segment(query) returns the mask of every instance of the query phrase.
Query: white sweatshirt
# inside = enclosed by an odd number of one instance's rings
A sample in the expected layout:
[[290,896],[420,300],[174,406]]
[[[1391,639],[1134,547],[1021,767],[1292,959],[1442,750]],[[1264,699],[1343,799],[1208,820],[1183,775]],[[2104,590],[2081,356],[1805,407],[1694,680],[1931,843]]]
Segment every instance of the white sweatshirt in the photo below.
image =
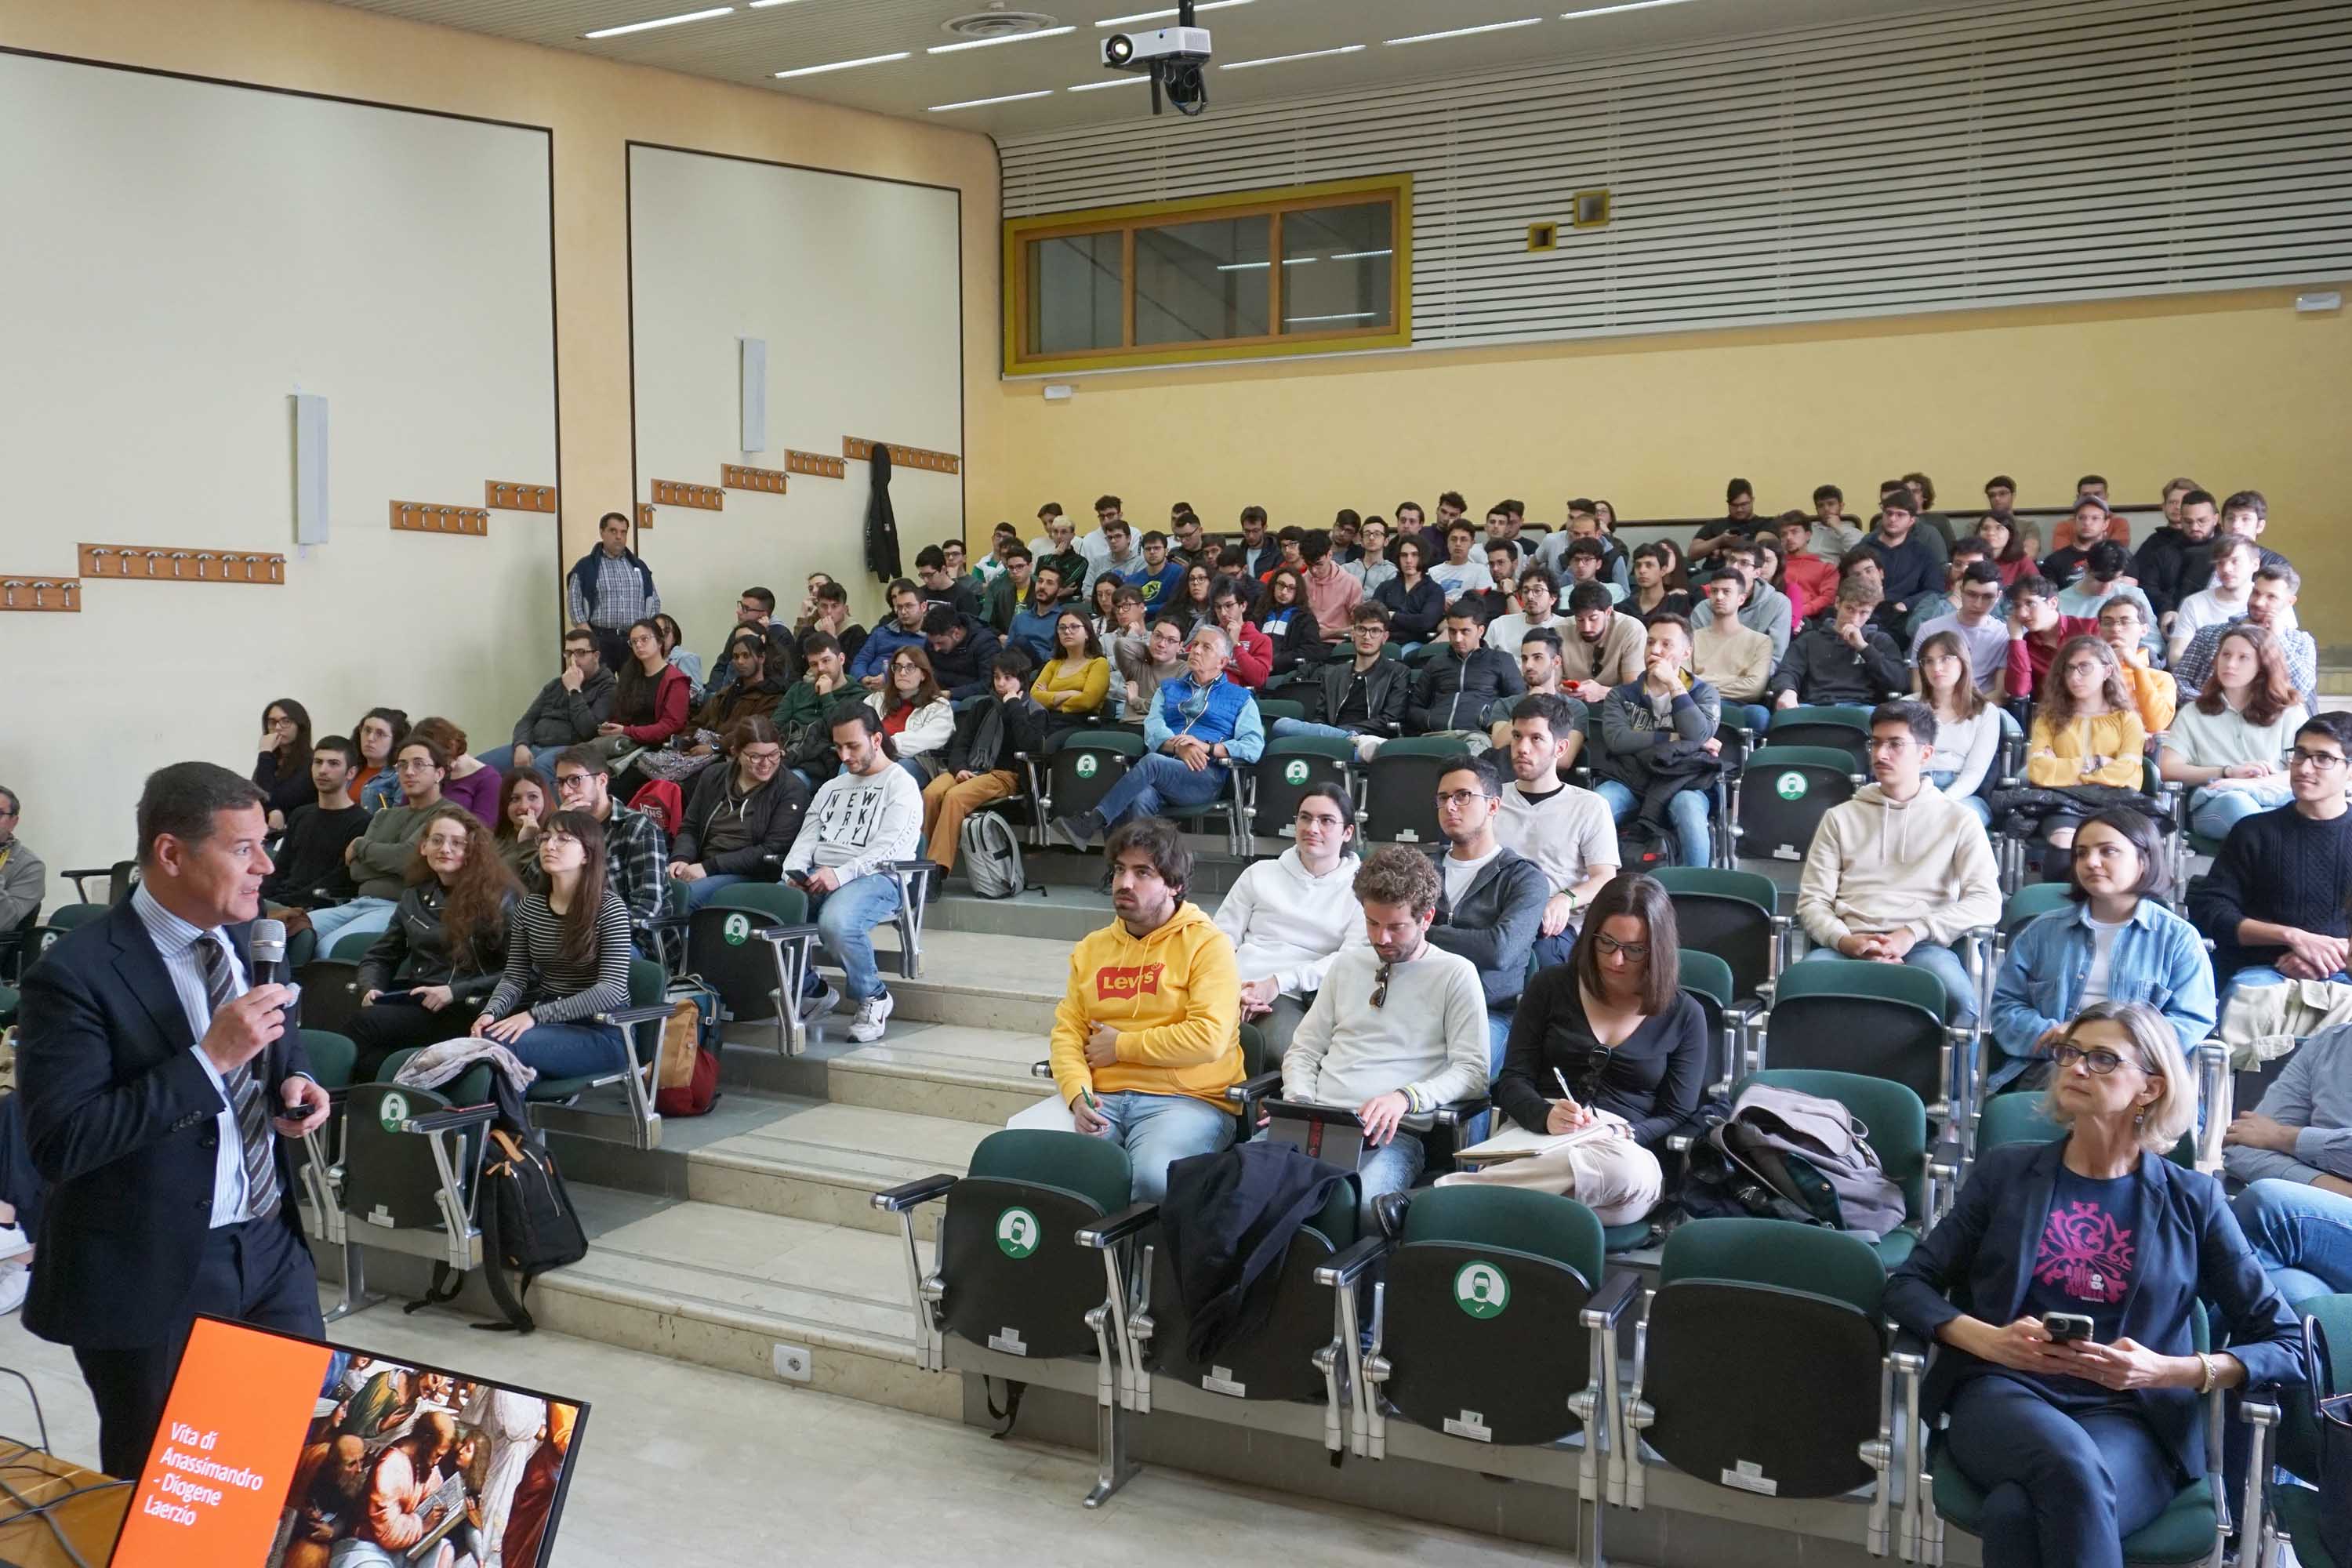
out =
[[[903,730],[893,738],[898,757],[904,759],[942,751],[952,738],[954,723],[952,703],[943,695],[928,705],[912,710]],[[885,691],[869,692],[866,703],[879,716],[887,719],[891,694]]]
[[1487,1015],[1477,970],[1469,960],[1430,945],[1414,960],[1393,966],[1382,1006],[1370,1005],[1382,961],[1369,944],[1348,948],[1334,962],[1282,1060],[1283,1098],[1353,1108],[1379,1095],[1402,1090],[1417,1112],[1484,1092],[1489,1077]]
[[1276,860],[1252,863],[1221,901],[1213,920],[1234,945],[1239,977],[1244,982],[1273,976],[1286,995],[1307,996],[1319,988],[1331,960],[1345,947],[1366,944],[1363,914],[1353,891],[1353,878],[1362,863],[1351,855],[1343,855],[1333,870],[1318,879],[1307,870],[1295,846],[1285,849]]
[[1847,802],[1825,813],[1805,858],[1797,907],[1798,919],[1815,945],[1827,948],[1850,934],[1880,934],[1906,927],[1919,940],[1948,945],[1970,928],[1997,924],[2003,906],[1995,862],[1983,824],[1957,800],[1924,784],[1909,802],[1890,802],[1875,784],[1864,785]]
[[887,869],[891,861],[912,858],[920,848],[923,810],[921,792],[905,770],[891,763],[869,776],[842,773],[820,785],[783,865],[787,872],[830,867],[842,883]]

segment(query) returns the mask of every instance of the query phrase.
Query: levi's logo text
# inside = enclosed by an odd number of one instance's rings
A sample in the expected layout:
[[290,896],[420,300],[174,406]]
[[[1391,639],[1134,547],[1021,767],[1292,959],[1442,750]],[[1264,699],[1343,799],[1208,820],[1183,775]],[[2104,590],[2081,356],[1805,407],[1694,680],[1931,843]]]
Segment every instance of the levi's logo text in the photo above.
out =
[[1095,977],[1098,1000],[1129,999],[1159,994],[1165,964],[1156,963],[1137,966],[1105,966],[1098,969]]

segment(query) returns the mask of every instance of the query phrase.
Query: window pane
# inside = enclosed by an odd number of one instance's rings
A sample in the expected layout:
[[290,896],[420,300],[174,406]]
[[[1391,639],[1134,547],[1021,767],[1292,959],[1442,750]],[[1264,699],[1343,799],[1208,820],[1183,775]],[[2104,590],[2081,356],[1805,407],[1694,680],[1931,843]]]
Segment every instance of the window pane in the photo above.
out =
[[1029,316],[1027,353],[1040,355],[1121,347],[1123,338],[1122,236],[1117,231],[1037,240],[1027,245]]
[[1312,333],[1390,326],[1391,322],[1393,264],[1392,203],[1380,202],[1287,212],[1283,216],[1283,331],[1287,333]]
[[1136,231],[1136,342],[1139,345],[1265,336],[1269,332],[1270,217],[1264,216],[1188,223]]

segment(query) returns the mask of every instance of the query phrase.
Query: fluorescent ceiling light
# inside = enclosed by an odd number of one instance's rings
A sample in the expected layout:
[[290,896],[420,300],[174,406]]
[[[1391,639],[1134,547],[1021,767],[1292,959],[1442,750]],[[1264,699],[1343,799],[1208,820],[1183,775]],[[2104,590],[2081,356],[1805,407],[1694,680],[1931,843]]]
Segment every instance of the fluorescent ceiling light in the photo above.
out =
[[734,9],[733,5],[722,5],[706,9],[599,29],[581,35],[584,39],[600,39],[698,21],[731,14]]
[[929,107],[928,112],[940,112],[981,107],[1052,96],[1052,89],[1034,90]]
[[768,8],[787,4],[793,3],[793,0],[751,0],[748,8],[752,9]]
[[1684,3],[1684,0],[1622,0],[1622,3],[1602,5],[1562,14],[1561,20],[1570,20],[1655,7],[1664,5]]
[[1117,87],[1131,85],[1141,85],[1151,79],[1147,76],[1122,73],[1118,76],[1088,83],[1075,85],[1066,89],[1072,92],[1085,92]]
[[1045,38],[1067,34],[1076,30],[1073,25],[1030,32],[963,41],[928,48],[926,54],[955,52]]
[[[824,73],[881,63],[894,62],[910,58],[910,50],[782,70],[772,74],[779,79]],[[772,0],[772,3],[784,4],[784,0]]]
[[[1093,24],[1100,29],[1138,23],[1174,18],[1181,15],[1178,9],[1171,7],[1144,13],[1103,19]],[[1250,4],[1253,0],[1202,0],[1195,7],[1196,14]]]
[[1344,253],[1336,253],[1328,258],[1336,260],[1369,258],[1387,257],[1393,255],[1392,249],[1383,248]]
[[1349,54],[1361,51],[1367,47],[1359,43],[1346,46],[1281,56],[1226,63],[1218,68],[1224,70],[1268,66],[1331,56]]
[[1319,258],[1309,256],[1304,257],[1285,258],[1283,265],[1286,266],[1315,263]]
[[1297,316],[1285,318],[1285,324],[1298,324],[1328,321],[1368,320],[1378,318],[1381,312],[1370,310],[1318,315]]
[[1416,44],[1517,28],[1539,24],[1545,18],[1536,16],[1388,39],[1385,44],[1391,47]]
[[1220,264],[1216,269],[1222,272],[1233,272],[1244,270],[1270,269],[1271,261],[1255,261],[1255,262],[1230,264]]

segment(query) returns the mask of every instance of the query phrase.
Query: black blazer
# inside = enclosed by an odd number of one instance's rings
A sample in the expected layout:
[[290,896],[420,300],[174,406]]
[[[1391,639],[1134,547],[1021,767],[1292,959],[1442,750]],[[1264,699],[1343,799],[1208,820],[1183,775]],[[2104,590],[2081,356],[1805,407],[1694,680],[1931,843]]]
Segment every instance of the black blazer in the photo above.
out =
[[[27,1329],[45,1339],[86,1349],[129,1349],[157,1343],[184,1324],[209,1226],[222,1099],[192,1048],[195,1043],[168,973],[131,901],[57,942],[23,979],[19,1020],[18,1094],[31,1160],[50,1188],[37,1240],[40,1258],[23,1312]],[[289,1031],[256,1061],[274,1109],[288,1078],[309,1074],[298,1031]],[[290,1142],[279,1137],[274,1153],[283,1197],[278,1217],[304,1247]],[[247,925],[227,928],[239,962],[250,974]]]
[[[2144,1152],[2138,1168],[2139,1225],[2134,1271],[2123,1306],[2120,1333],[2165,1355],[2192,1353],[2191,1302],[2204,1300],[2213,1330],[2213,1349],[2226,1349],[2245,1365],[2249,1385],[2301,1384],[2299,1323],[2251,1253],[2218,1180]],[[2000,1326],[2014,1321],[2022,1310],[2067,1139],[2000,1146],[1982,1152],[1953,1209],[1889,1279],[1883,1305],[1898,1323],[1933,1342],[1936,1330],[1964,1313]],[[2192,1389],[2136,1390],[2128,1396],[2184,1474],[2193,1479],[2205,1475],[2206,1460],[2200,1399]],[[1948,1346],[1937,1345],[1921,1393],[1931,1424],[1962,1380],[1985,1371],[1988,1363]]]

